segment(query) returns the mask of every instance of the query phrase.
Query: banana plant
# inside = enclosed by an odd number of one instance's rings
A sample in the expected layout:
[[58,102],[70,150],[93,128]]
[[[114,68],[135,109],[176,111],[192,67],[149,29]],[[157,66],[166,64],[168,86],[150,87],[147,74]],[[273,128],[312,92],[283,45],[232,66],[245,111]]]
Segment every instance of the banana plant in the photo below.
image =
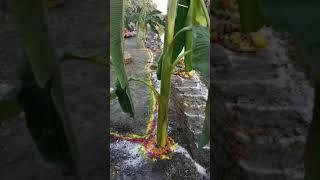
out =
[[[209,30],[210,22],[209,17],[205,3],[203,0],[196,1],[184,0],[168,0],[168,13],[165,28],[165,35],[163,52],[159,59],[158,74],[159,79],[161,79],[160,92],[158,96],[159,101],[158,106],[159,110],[158,114],[157,129],[157,145],[160,147],[164,147],[167,141],[168,121],[168,107],[170,92],[171,75],[178,61],[187,55],[192,54],[189,58],[189,67],[198,71],[209,81],[210,65],[209,66],[210,53],[209,49],[210,43],[210,35]],[[206,116],[203,133],[201,138],[200,147],[204,146],[209,142],[210,128],[209,129],[210,122],[209,113],[210,109],[208,105],[206,109]],[[111,0],[111,11],[124,12],[119,7],[123,7],[123,5],[119,5],[118,0]],[[115,21],[111,21],[111,33],[121,31],[122,26],[114,25]],[[111,44],[111,54],[122,48],[122,43],[118,44]],[[124,16],[120,13],[111,13],[111,19],[118,21]],[[115,66],[116,73],[124,75],[125,71],[116,67]],[[122,41],[122,35],[114,34],[114,36],[118,41]],[[114,6],[118,3],[118,9]],[[208,98],[207,105],[210,102]],[[117,59],[122,62],[121,58]],[[118,56],[121,56],[120,51]]]
[[[158,34],[159,34],[159,30],[160,30],[165,26],[164,21],[160,11],[154,8],[154,7],[150,1],[151,0],[139,0],[134,2],[130,1],[126,1],[125,5],[126,9],[130,9],[126,11],[125,12],[125,25],[127,25],[130,23],[134,23],[138,29],[137,36],[137,46],[142,47],[145,41],[147,30],[149,26],[150,30]],[[129,6],[132,2],[136,7],[132,8],[133,7]]]
[[[309,128],[306,145],[305,154],[305,180],[316,180],[320,179],[320,168],[319,164],[320,160],[320,90],[320,36],[320,19],[319,21],[320,13],[319,9],[320,5],[320,2],[316,0],[298,1],[300,0],[284,0],[280,1],[272,0],[258,0],[249,5],[249,7],[254,8],[254,12],[261,14],[265,20],[277,29],[287,31],[293,34],[297,41],[299,47],[308,54],[305,54],[303,63],[307,65],[311,71],[314,83],[315,95],[312,121]],[[240,7],[243,2],[247,3],[247,0],[240,0]],[[240,13],[246,12],[245,7]],[[252,30],[249,26],[247,30]],[[249,16],[248,14],[244,16]]]

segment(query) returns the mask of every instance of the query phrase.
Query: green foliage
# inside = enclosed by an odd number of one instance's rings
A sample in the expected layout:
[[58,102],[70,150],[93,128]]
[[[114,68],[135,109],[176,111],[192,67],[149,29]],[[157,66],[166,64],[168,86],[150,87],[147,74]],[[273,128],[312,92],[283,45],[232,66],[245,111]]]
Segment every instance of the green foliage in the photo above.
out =
[[[176,35],[179,30],[186,26],[185,25],[185,24],[188,11],[190,2],[190,0],[180,0],[179,3],[179,5],[177,9],[177,14],[175,22],[175,29],[174,34]],[[185,44],[185,33],[184,33],[178,37],[177,38],[174,44],[174,46],[172,58],[173,60],[176,59],[183,49],[183,48]]]
[[120,85],[120,83],[117,79],[116,84],[116,88],[115,92],[118,98],[119,103],[123,111],[123,112],[128,113],[132,115],[134,115],[133,109],[132,107],[134,106],[132,106],[130,97],[128,95],[129,93],[127,89],[129,87],[125,87],[124,90]]
[[[209,79],[210,56],[209,48],[210,44],[209,29],[210,24],[207,9],[203,0],[199,1],[180,0],[178,6],[178,0],[169,0],[168,12],[165,29],[165,38],[163,51],[158,61],[158,65],[157,76],[161,81],[159,100],[158,104],[159,108],[157,130],[157,144],[162,147],[166,145],[167,135],[168,121],[167,117],[168,113],[168,107],[170,91],[170,86],[171,74],[178,60],[185,56],[185,64],[188,63],[186,59],[187,54],[191,58],[189,62],[190,64],[189,68],[193,68],[201,73],[205,78]],[[210,109],[209,105],[206,109],[206,118],[203,133],[200,144],[203,146],[209,142],[210,122],[209,113]],[[117,94],[119,99],[120,96],[124,102],[126,107],[130,107],[128,103],[130,99],[125,92],[125,88],[121,87]],[[111,53],[115,52],[122,57],[121,52],[116,49],[111,49]],[[186,51],[181,54],[183,47]],[[126,108],[122,108],[128,111],[131,109]],[[124,68],[119,70],[124,72]],[[120,15],[118,15],[117,20],[119,19]],[[118,83],[117,90],[120,86]],[[207,105],[211,102],[208,100]],[[111,25],[115,22],[111,21]],[[110,42],[114,42],[112,38]],[[118,39],[114,39],[115,42]],[[123,76],[127,76],[124,73]]]
[[21,40],[22,45],[27,57],[30,61],[31,67],[36,79],[39,86],[44,87],[47,82],[51,79],[56,71],[57,64],[56,59],[56,55],[53,47],[50,42],[49,37],[47,26],[46,27],[44,16],[43,5],[42,0],[21,1],[19,0],[10,0],[9,3],[16,20],[17,31]]
[[[170,82],[170,77],[176,62],[179,58],[173,59],[173,51],[175,44],[181,35],[185,33],[185,53],[183,54],[185,57],[185,64],[187,67],[187,56],[193,60],[189,59],[191,64],[195,69],[201,72],[203,76],[209,79],[210,55],[209,48],[210,44],[209,31],[209,20],[207,10],[204,5],[204,2],[198,1],[190,1],[187,17],[185,17],[185,26],[181,27],[181,29],[175,29],[175,23],[178,18],[183,18],[180,16],[175,16],[176,6],[177,1],[169,1],[169,10],[167,22],[163,54],[161,56],[161,64],[160,69],[161,83],[159,105],[157,137],[157,143],[161,146],[165,145],[167,134],[167,117]],[[204,135],[209,127],[206,127],[210,118],[208,116],[204,129]],[[204,142],[207,136],[201,139]],[[191,24],[189,23],[191,18]]]
[[145,20],[146,24],[149,25],[150,29],[154,32],[158,34],[160,33],[159,30],[160,30],[165,26],[164,17],[162,17],[161,12],[155,9],[156,10],[147,11],[146,17]]
[[[190,7],[189,7],[185,25],[188,26],[193,25],[197,26],[196,25],[200,26],[209,27],[208,14],[205,7],[203,7],[204,5],[204,1],[202,0],[198,0],[200,1],[191,1],[190,3]],[[188,31],[187,31],[185,36],[185,51],[191,50],[193,46],[193,36],[192,32]],[[187,71],[191,71],[192,69],[192,65],[193,57],[192,53],[189,54],[185,56],[185,70]]]
[[210,79],[210,60],[209,62],[210,56],[210,35],[209,30],[207,27],[201,26],[195,26],[193,29],[193,38],[192,53],[193,51],[192,58],[192,67],[199,72],[208,80]]
[[161,80],[162,65],[163,57],[163,52],[162,52],[157,61],[158,62],[157,65],[158,63],[157,68],[157,79],[160,80]]
[[261,28],[264,24],[264,20],[259,10],[257,0],[239,0],[240,21],[241,23],[241,31],[245,33],[254,32],[255,32]]
[[162,13],[156,9],[154,4],[149,0],[138,0],[134,1],[129,0],[125,1],[125,23],[124,21],[126,28],[131,23],[135,24],[137,26],[138,30],[138,36],[140,36],[140,41],[145,39],[144,38],[145,34],[146,36],[146,31],[149,26],[150,30],[158,34],[159,34],[159,30],[162,30],[164,25],[165,25],[164,20],[164,16],[160,14]]
[[173,45],[172,45],[174,37],[174,32],[176,13],[177,6],[178,4],[178,0],[168,0],[168,7],[169,5],[168,11],[167,22],[165,30],[164,44],[163,57],[161,69],[161,83],[160,87],[159,108],[157,126],[157,144],[161,147],[165,147],[167,140],[167,135],[168,121],[167,117],[168,113],[168,108],[170,89],[170,81],[172,69],[172,61]]
[[[117,80],[119,84],[117,91],[118,91],[117,95],[121,95],[121,97],[117,96],[120,104],[124,111],[130,113],[133,117],[134,115],[134,110],[131,98],[128,81],[123,61],[123,31],[124,21],[123,23],[124,15],[124,4],[123,0],[111,0],[111,6],[110,11],[111,9],[110,23],[111,27],[110,28],[110,51],[112,60],[112,64],[114,69],[116,73]],[[128,100],[128,102],[125,101]]]

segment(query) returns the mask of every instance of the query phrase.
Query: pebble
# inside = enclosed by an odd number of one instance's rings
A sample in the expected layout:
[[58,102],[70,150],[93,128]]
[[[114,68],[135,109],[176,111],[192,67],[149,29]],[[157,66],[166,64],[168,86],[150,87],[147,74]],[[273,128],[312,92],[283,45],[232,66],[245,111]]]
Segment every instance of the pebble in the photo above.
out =
[[11,134],[11,130],[9,129],[3,129],[1,132],[0,136],[7,136]]

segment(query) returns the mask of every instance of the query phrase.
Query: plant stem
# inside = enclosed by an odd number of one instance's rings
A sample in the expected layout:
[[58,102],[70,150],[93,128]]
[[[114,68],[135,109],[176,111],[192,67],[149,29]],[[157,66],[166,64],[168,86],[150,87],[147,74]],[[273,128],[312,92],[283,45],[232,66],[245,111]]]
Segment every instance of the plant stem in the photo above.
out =
[[204,0],[200,0],[202,9],[204,14],[205,14],[206,19],[208,27],[210,27],[210,18],[209,14],[207,10],[206,4],[205,4]]
[[167,118],[169,101],[171,72],[172,67],[171,62],[173,48],[169,48],[167,52],[167,49],[173,41],[175,21],[177,5],[178,0],[169,0],[168,6],[168,10],[167,23],[165,31],[164,52],[165,52],[163,61],[162,62],[161,85],[160,89],[159,106],[159,110],[157,128],[157,142],[158,146],[163,147],[166,145],[167,136],[168,120]]
[[257,0],[240,0],[239,3],[240,17],[241,31],[244,33],[255,32],[261,28],[264,24],[264,20],[261,14],[260,14],[258,5]]
[[173,61],[172,68],[174,71],[174,68],[177,64],[180,59],[188,54],[192,52],[192,50],[187,50],[189,51],[186,51],[179,56]]

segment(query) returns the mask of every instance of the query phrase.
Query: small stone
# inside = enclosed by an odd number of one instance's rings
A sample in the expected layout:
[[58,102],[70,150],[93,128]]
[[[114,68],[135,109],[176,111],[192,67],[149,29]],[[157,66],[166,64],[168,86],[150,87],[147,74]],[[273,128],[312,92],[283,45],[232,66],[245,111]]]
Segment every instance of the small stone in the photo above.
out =
[[11,130],[9,129],[4,129],[3,131],[2,129],[0,136],[7,136],[11,134]]
[[239,132],[236,132],[237,135],[243,143],[248,143],[252,140],[251,139],[248,135],[243,133],[244,132],[237,131]]

